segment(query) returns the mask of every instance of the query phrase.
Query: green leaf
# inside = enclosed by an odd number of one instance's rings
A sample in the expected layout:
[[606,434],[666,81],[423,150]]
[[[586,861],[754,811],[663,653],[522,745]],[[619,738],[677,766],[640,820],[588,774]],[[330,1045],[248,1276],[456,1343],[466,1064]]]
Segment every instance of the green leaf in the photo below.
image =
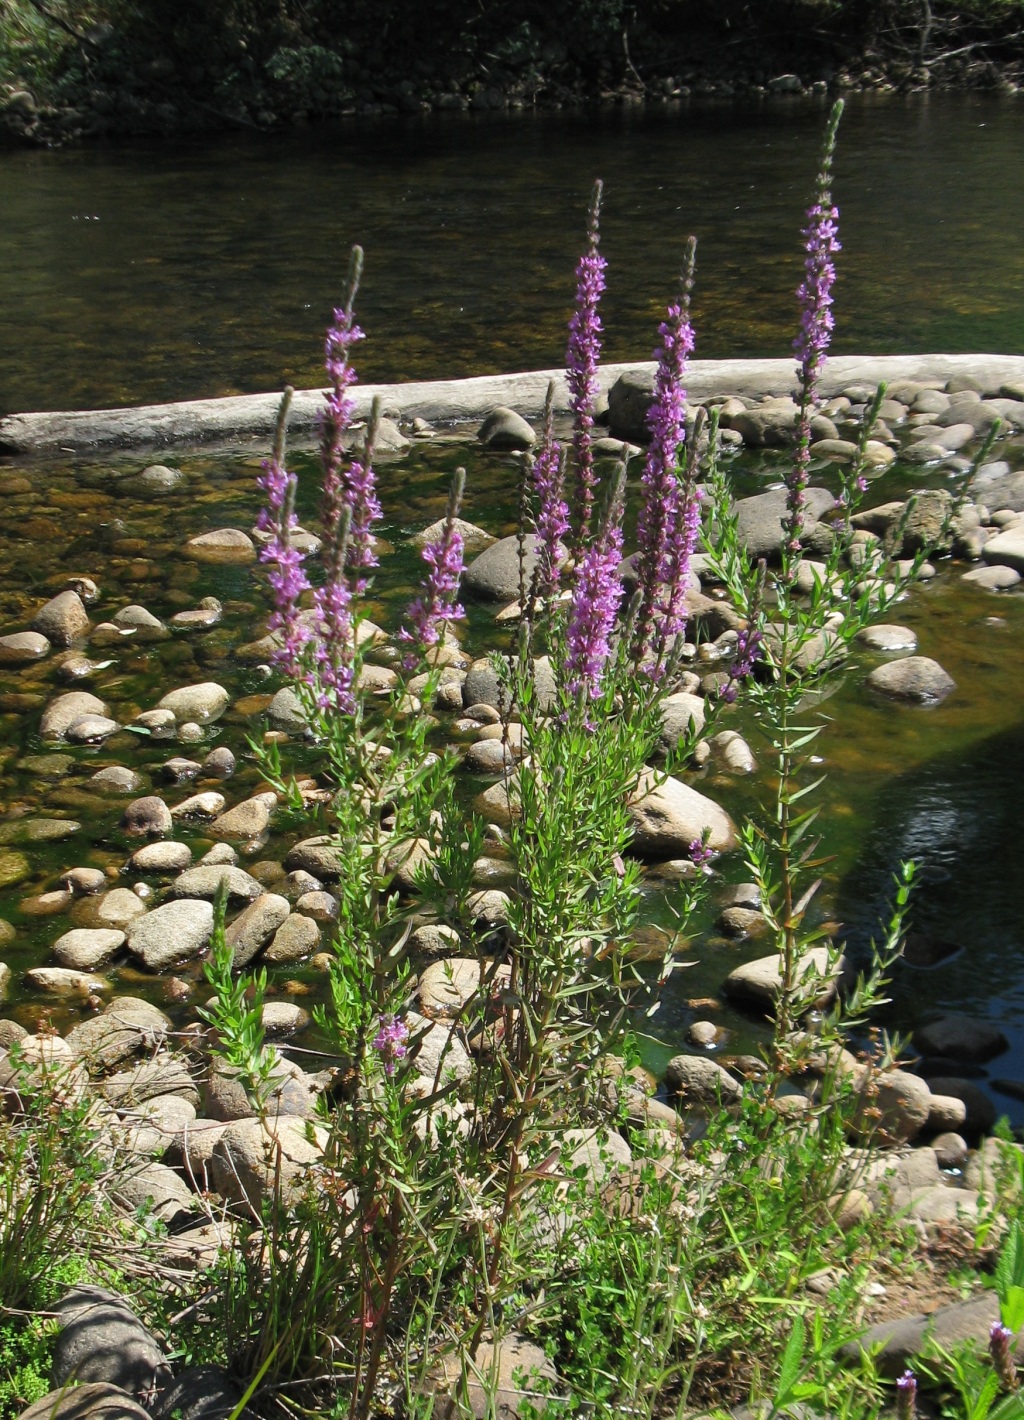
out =
[[803,1369],[803,1355],[805,1343],[805,1328],[802,1316],[798,1314],[794,1317],[792,1330],[781,1361],[776,1391],[775,1408],[780,1408],[786,1404]]

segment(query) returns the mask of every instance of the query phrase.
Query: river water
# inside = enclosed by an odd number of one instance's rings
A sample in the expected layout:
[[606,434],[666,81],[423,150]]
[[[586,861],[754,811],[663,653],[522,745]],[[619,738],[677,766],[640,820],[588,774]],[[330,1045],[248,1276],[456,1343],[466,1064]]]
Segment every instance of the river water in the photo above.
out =
[[[700,238],[696,314],[699,356],[785,355],[791,342],[801,213],[810,188],[825,110],[801,105],[742,111],[411,122],[155,149],[140,147],[0,155],[7,218],[0,228],[0,401],[4,410],[99,406],[319,384],[323,327],[355,239],[367,248],[358,369],[367,381],[438,377],[558,365],[591,179],[606,181],[603,249],[611,262],[605,313],[609,359],[646,358],[689,231]],[[925,1014],[958,1009],[998,1019],[1012,1042],[988,1073],[1024,1081],[1024,893],[1016,857],[1016,809],[1024,757],[1024,599],[968,589],[948,562],[896,611],[957,680],[958,692],[936,710],[898,710],[870,698],[862,681],[874,658],[857,656],[827,708],[824,849],[830,856],[821,909],[844,920],[857,947],[877,928],[894,867],[908,855],[923,862],[914,927],[944,945],[939,965],[900,964],[885,1025],[908,1029]],[[995,99],[953,98],[853,102],[843,120],[835,183],[845,245],[837,303],[837,352],[1020,351],[1024,317],[1024,260],[1011,215],[1022,210],[1024,109]],[[156,503],[135,499],[118,485],[148,459],[48,460],[0,468],[0,632],[24,628],[34,608],[72,572],[95,576],[103,591],[94,622],[137,600],[162,618],[212,592],[225,601],[225,623],[208,637],[136,647],[89,683],[123,723],[170,685],[219,678],[238,695],[265,687],[230,658],[265,606],[248,569],[205,569],[178,557],[185,538],[217,526],[250,527],[257,507],[253,452],[168,458],[189,475],[188,491]],[[102,763],[127,762],[152,772],[175,749],[122,736],[99,750],[74,750],[61,773],[40,771],[36,730],[41,700],[62,687],[45,663],[26,672],[0,671],[0,810],[82,819],[76,841],[32,849],[33,877],[0,893],[0,912],[19,933],[3,954],[15,970],[14,1006],[31,1019],[43,1003],[16,985],[19,970],[47,960],[49,942],[70,924],[23,914],[19,903],[76,861],[116,868],[130,849],[116,827],[121,804],[102,804],[85,782]],[[382,471],[386,537],[398,550],[377,579],[375,613],[391,626],[415,570],[404,539],[438,515],[454,463],[470,465],[468,516],[501,534],[513,526],[515,463],[437,442]],[[697,998],[718,996],[725,971],[760,949],[705,941],[657,1019],[655,1059],[678,1048]],[[762,777],[704,785],[739,817],[766,792]],[[257,722],[232,712],[216,733],[238,751]],[[872,492],[872,502],[905,493],[915,476],[899,466]],[[736,1048],[757,1042],[758,1029],[722,1006]],[[494,644],[488,612],[473,610],[471,645]],[[778,476],[770,461],[738,475],[749,492]],[[278,988],[317,992],[316,980],[299,970]],[[118,989],[160,992],[122,967]],[[253,770],[244,766],[228,802],[253,791]],[[997,1091],[997,1106],[1024,1121],[1022,1105]],[[764,766],[755,725],[744,725]]]

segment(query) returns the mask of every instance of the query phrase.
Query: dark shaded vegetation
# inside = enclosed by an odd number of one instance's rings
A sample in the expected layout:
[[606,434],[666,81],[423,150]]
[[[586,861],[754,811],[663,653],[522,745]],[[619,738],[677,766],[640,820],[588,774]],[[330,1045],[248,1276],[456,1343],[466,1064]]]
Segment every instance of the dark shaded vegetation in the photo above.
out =
[[399,0],[39,0],[0,0],[0,102],[6,105],[7,131],[36,141],[118,132],[199,130],[227,125],[265,127],[347,114],[416,113],[430,109],[498,109],[636,97],[657,98],[798,91],[823,82],[831,87],[1016,84],[1024,51],[1023,0],[730,0],[449,0],[428,4]]

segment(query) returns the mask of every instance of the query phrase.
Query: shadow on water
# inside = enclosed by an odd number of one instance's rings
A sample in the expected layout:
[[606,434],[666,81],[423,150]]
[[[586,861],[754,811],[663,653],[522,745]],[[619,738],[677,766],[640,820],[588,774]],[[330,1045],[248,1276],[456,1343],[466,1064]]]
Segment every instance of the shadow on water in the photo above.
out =
[[[1010,1041],[1010,1049],[987,1065],[988,1078],[1024,1081],[1024,878],[1021,866],[1019,787],[1024,781],[1024,725],[1019,725],[961,752],[942,754],[893,781],[877,803],[873,823],[864,836],[859,859],[839,885],[838,905],[856,961],[862,961],[888,910],[894,874],[903,860],[914,859],[919,865],[907,952],[893,973],[890,1005],[878,1022],[907,1035],[915,1024],[945,1013],[958,1013],[996,1020]],[[996,1105],[1018,1123],[1024,1122],[1024,1104],[994,1090]]]

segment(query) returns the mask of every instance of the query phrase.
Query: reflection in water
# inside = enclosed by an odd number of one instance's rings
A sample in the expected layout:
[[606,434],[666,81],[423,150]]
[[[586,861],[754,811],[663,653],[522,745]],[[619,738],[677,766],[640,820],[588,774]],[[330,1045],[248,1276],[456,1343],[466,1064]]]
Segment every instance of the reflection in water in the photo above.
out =
[[[695,314],[702,357],[790,354],[801,253],[797,233],[812,183],[827,106],[823,102],[669,113],[408,119],[367,127],[70,152],[0,152],[5,221],[0,227],[0,404],[10,409],[87,407],[319,384],[322,334],[355,240],[368,251],[360,320],[370,336],[358,355],[362,378],[386,380],[456,376],[557,365],[563,357],[573,275],[592,180],[605,179],[603,250],[612,264],[604,314],[610,360],[648,358],[660,312],[675,289],[686,236],[699,237]],[[1024,172],[1019,161],[1024,109],[987,95],[875,99],[863,95],[850,101],[841,129],[835,179],[844,241],[836,308],[841,351],[1016,351],[1024,318],[1024,247],[1007,236],[1013,212],[1024,210]]]
[[[943,756],[894,782],[881,803],[857,866],[848,874],[841,888],[840,911],[850,930],[850,945],[861,955],[886,914],[893,874],[902,860],[915,858],[923,869],[912,902],[913,932],[961,947],[960,951],[932,966],[927,953],[916,966],[906,961],[897,964],[886,1026],[903,1031],[929,1015],[952,1012],[998,1019],[1011,1042],[1011,1049],[988,1066],[989,1076],[1024,1080],[1024,875],[1020,870],[1019,787],[1024,781],[1024,726],[988,739],[964,755]],[[1013,1118],[1024,1120],[1024,1108],[997,1094],[997,1101]]]

